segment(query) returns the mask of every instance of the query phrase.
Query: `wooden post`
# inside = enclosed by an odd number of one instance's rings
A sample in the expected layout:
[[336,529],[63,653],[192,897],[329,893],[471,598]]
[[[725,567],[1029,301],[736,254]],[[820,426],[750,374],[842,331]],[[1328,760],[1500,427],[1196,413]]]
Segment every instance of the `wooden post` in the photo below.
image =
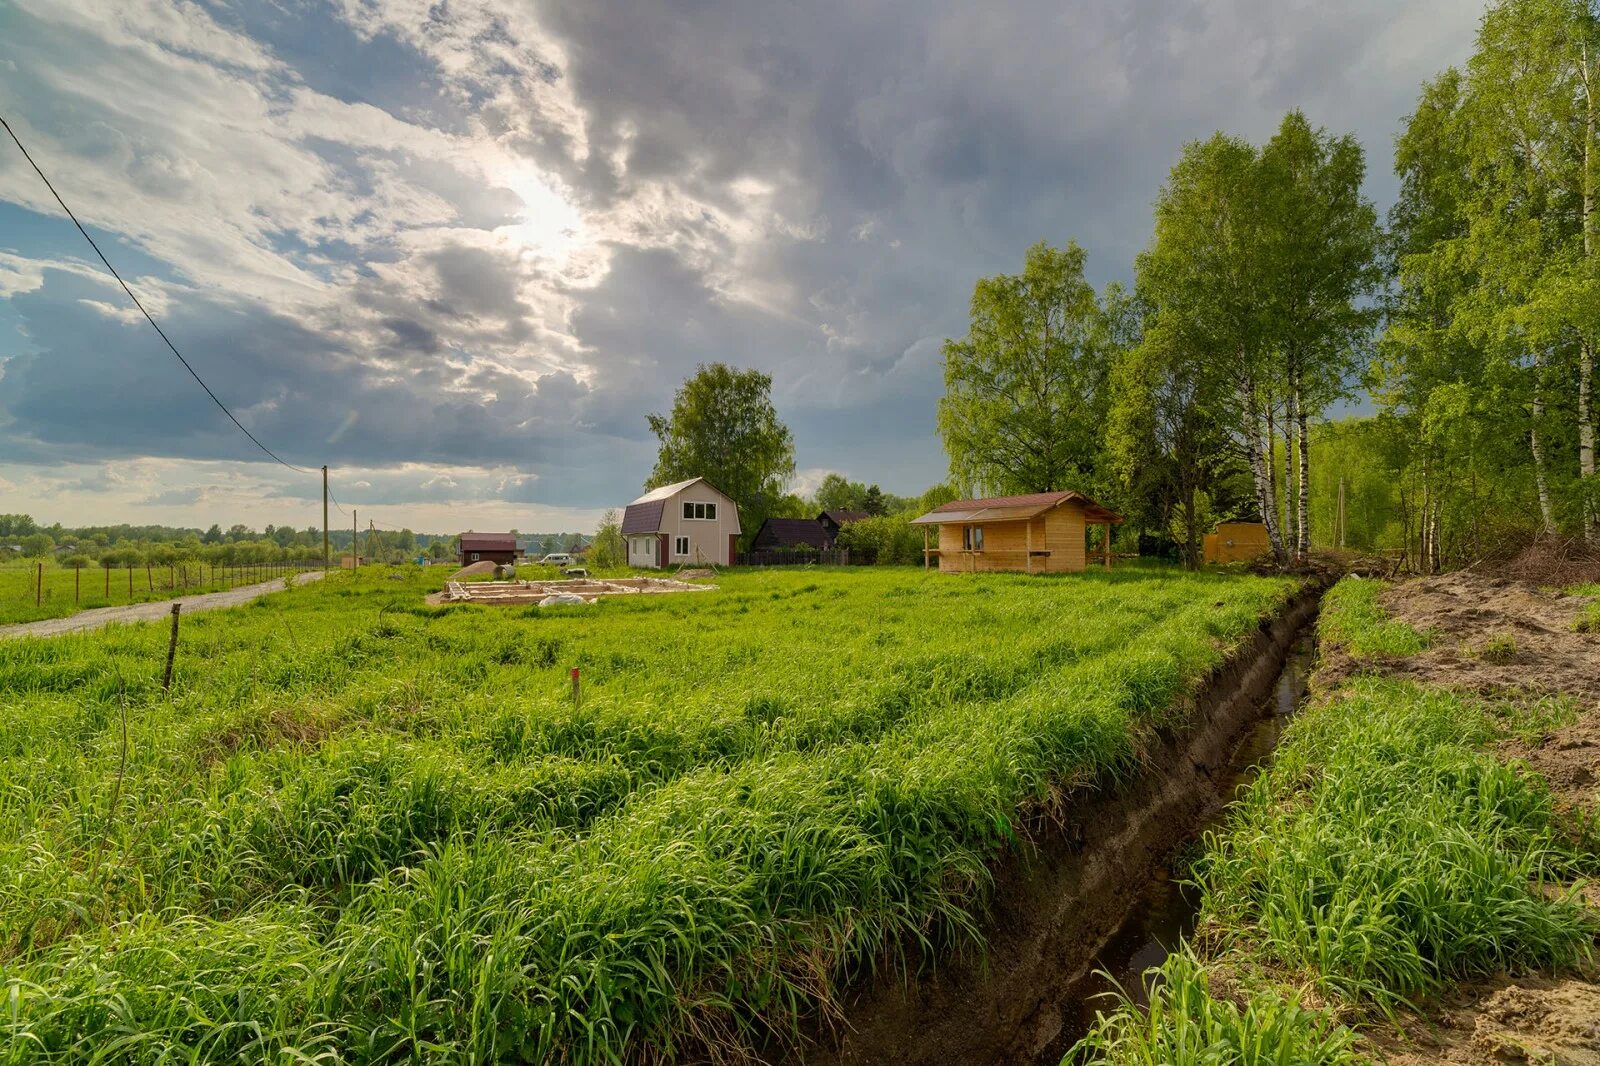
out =
[[105,574],[105,597],[109,603],[109,575],[111,567],[109,566],[105,566],[103,567]]
[[131,602],[134,593],[133,574],[133,566],[130,564],[128,568],[128,582],[129,598]]
[[323,491],[323,568],[325,576],[329,568],[329,556],[330,552],[329,545],[328,520],[328,466],[322,465]]
[[358,543],[357,510],[352,506],[352,544],[351,548],[352,564],[352,574],[354,575],[359,562]]
[[173,673],[179,628],[179,620],[181,603],[174,602],[171,609],[171,626],[163,684],[163,691],[169,691]]
[[575,711],[581,708],[580,671],[576,666],[570,669],[570,674],[572,685],[572,694]]
[[36,578],[36,607],[42,606],[42,579],[43,563],[37,563]]
[[151,565],[147,560],[146,566],[147,574],[147,591],[153,593],[153,579]]
[[926,524],[923,528],[924,548],[923,547],[924,560],[924,567],[925,571],[930,569],[930,564],[931,558],[929,550],[929,530]]
[[1112,525],[1111,521],[1105,521],[1104,526],[1103,557],[1103,565],[1105,570],[1109,571],[1112,567],[1111,537]]
[[1033,554],[1032,545],[1032,519],[1030,518],[1025,520],[1025,572],[1031,574]]

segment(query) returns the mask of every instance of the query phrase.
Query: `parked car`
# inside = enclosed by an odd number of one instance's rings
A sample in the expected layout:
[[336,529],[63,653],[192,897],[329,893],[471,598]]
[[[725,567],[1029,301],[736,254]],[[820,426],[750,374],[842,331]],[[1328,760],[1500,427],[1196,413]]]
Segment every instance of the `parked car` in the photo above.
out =
[[574,557],[569,553],[560,552],[548,554],[539,561],[545,565],[568,566],[574,563]]

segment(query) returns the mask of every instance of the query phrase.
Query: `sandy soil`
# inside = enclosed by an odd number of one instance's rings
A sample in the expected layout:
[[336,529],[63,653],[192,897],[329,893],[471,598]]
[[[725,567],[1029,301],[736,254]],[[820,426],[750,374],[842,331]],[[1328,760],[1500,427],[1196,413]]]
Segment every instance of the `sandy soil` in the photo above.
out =
[[[283,588],[283,578],[272,580],[222,591],[147,603],[92,609],[66,617],[4,626],[0,626],[0,639],[16,637],[48,637],[70,632],[96,630],[109,624],[162,620],[170,615],[172,602],[182,603],[184,615],[246,604],[263,595]],[[324,577],[322,571],[307,571],[294,576],[295,584],[304,584]]]
[[1466,987],[1442,1006],[1427,1022],[1408,1025],[1407,1038],[1385,1040],[1386,1061],[1396,1066],[1427,1066],[1431,1064],[1473,1064],[1535,1063],[1556,1066],[1600,1066],[1600,985],[1578,978],[1504,977]]
[[[1501,758],[1522,760],[1548,781],[1559,805],[1591,811],[1600,806],[1600,634],[1576,632],[1574,624],[1586,600],[1529,584],[1470,572],[1404,581],[1385,592],[1382,603],[1391,615],[1431,634],[1431,647],[1412,657],[1361,665],[1365,669],[1486,696],[1525,698],[1566,697],[1577,703],[1578,719],[1531,740],[1505,740],[1495,747]],[[1397,1065],[1535,1063],[1559,1066],[1600,1066],[1600,973],[1499,977],[1465,984],[1432,1008],[1424,1019],[1413,1016],[1404,1024],[1405,1037],[1371,1030],[1386,1061]],[[1334,656],[1324,686],[1354,670],[1357,665]],[[1600,885],[1582,886],[1588,905],[1600,909]]]
[[1600,634],[1574,631],[1586,599],[1507,580],[1464,572],[1401,582],[1385,592],[1381,602],[1391,615],[1432,634],[1432,645],[1418,655],[1384,664],[1386,671],[1424,683],[1488,694],[1536,693],[1569,695],[1592,710],[1600,704]]
[[457,581],[471,578],[480,575],[493,574],[497,564],[492,561],[484,560],[466,566],[451,574],[447,580]]
[[1488,695],[1555,696],[1573,699],[1579,714],[1574,723],[1551,729],[1533,741],[1505,740],[1497,748],[1504,757],[1521,759],[1546,778],[1561,805],[1592,811],[1600,807],[1600,634],[1576,632],[1575,624],[1587,599],[1519,583],[1465,572],[1404,582],[1387,591],[1382,602],[1391,615],[1433,635],[1433,644],[1419,655],[1380,664],[1384,671],[1421,682]]

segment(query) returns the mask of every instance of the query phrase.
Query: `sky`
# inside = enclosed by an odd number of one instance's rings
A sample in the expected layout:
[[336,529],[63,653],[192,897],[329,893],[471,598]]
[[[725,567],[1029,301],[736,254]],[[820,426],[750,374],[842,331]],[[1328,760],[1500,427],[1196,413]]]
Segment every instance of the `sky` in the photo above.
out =
[[[947,465],[934,426],[944,338],[962,335],[975,279],[1018,269],[1030,243],[1082,244],[1094,284],[1126,279],[1150,232],[1150,207],[1183,143],[1220,129],[1262,142],[1290,107],[1367,147],[1368,193],[1383,211],[1393,199],[1392,142],[1423,81],[1467,56],[1482,6],[1474,0],[876,0],[566,0],[0,0],[0,111],[193,366],[254,434],[294,466],[331,466],[337,525],[351,506],[383,528],[581,530],[640,493],[656,454],[645,415],[669,410],[676,387],[703,361],[768,371],[778,412],[794,433],[799,491],[831,470],[908,495],[942,479]],[[274,464],[231,425],[133,309],[9,140],[0,141],[0,510],[63,523],[320,524],[320,478]]]

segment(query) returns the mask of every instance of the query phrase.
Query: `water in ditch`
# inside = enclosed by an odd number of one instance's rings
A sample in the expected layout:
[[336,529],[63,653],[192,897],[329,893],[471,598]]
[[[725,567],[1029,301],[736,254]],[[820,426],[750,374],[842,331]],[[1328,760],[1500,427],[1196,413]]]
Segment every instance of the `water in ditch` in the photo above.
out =
[[[1200,902],[1198,889],[1186,881],[1186,867],[1197,851],[1201,834],[1221,823],[1226,812],[1219,809],[1217,815],[1200,828],[1194,839],[1171,856],[1159,875],[1147,886],[1121,926],[1101,950],[1065,1008],[1063,1030],[1037,1061],[1055,1065],[1067,1049],[1087,1032],[1097,1012],[1111,1009],[1113,1003],[1104,996],[1119,986],[1141,1005],[1149,1003],[1144,971],[1162,964],[1169,952],[1194,931]],[[1245,735],[1216,783],[1221,798],[1230,803],[1257,775],[1275,750],[1283,728],[1303,700],[1314,664],[1314,645],[1308,633],[1293,646],[1260,718]]]

